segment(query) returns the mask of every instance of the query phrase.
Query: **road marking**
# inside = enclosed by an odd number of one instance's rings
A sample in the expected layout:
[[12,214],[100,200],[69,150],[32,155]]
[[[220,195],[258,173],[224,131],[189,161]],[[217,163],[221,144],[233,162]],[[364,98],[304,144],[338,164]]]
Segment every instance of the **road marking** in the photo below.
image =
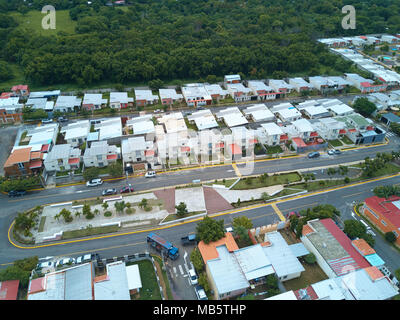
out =
[[173,267],[173,270],[175,274],[175,278],[177,275],[177,271],[176,267]]
[[284,212],[290,212],[296,209],[306,207],[317,205],[320,203],[317,202],[313,202],[315,203],[307,204],[291,208],[283,211]]
[[182,275],[183,276],[184,276],[184,272],[182,266],[180,265],[178,265],[179,270]]
[[[128,232],[124,232],[82,239],[78,239],[54,243],[45,244],[33,246],[21,246],[15,243],[11,239],[11,231],[15,223],[15,219],[11,224],[8,230],[8,241],[15,247],[21,249],[33,249],[63,245],[73,243],[103,239],[105,239],[119,236],[123,236],[160,230],[168,229],[185,224],[197,222],[204,218],[197,218],[195,219],[181,222],[169,225],[147,229]],[[213,218],[229,214],[242,212],[268,206],[274,204],[282,203],[286,202],[314,196],[339,190],[349,188],[351,188],[365,184],[383,180],[391,179],[400,176],[400,173],[399,173],[388,176],[371,179],[366,181],[358,182],[344,186],[336,187],[308,193],[274,201],[273,203],[259,204],[238,209],[230,210],[220,213],[209,216]],[[95,200],[95,197],[91,198]],[[129,245],[135,245],[134,243]]]
[[242,177],[242,175],[240,171],[235,163],[232,163],[232,166],[235,172],[238,177]]
[[351,196],[362,194],[366,192],[365,190],[364,192],[360,192],[351,194],[349,195],[343,196],[343,198],[349,197],[353,197]]
[[279,217],[281,221],[285,222],[286,220],[282,213],[275,203],[272,203],[271,206],[273,208],[275,212]]

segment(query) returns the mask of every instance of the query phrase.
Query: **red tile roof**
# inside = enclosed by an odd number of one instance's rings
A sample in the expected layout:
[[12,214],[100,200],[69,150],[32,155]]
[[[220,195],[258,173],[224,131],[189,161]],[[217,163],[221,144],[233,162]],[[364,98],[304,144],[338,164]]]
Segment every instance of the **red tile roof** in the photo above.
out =
[[372,281],[378,280],[384,277],[384,276],[380,270],[376,267],[375,266],[371,266],[371,267],[364,268],[364,269],[370,277]]
[[17,300],[18,289],[19,285],[19,280],[10,280],[6,281],[0,282],[0,300]]
[[357,239],[352,241],[353,246],[364,256],[376,253],[376,251],[371,247],[369,245],[364,239]]
[[22,163],[29,162],[30,160],[30,155],[31,147],[25,147],[27,148],[18,149],[14,150],[5,162],[4,167],[8,167],[12,166],[17,163]]
[[37,168],[41,168],[42,166],[42,160],[40,159],[35,159],[37,160],[32,160],[30,163],[29,168],[32,169]]
[[79,164],[80,160],[80,158],[70,158],[68,161],[69,164]]
[[311,132],[310,137],[317,137],[318,135],[318,133],[316,132]]
[[305,147],[307,146],[305,142],[303,141],[304,140],[298,137],[294,137],[296,138],[292,138],[292,141],[299,147]]
[[294,293],[298,300],[306,300],[301,298],[301,294],[300,292],[305,290],[307,294],[308,298],[307,300],[316,300],[318,299],[318,295],[317,294],[313,288],[312,286],[309,286],[304,289],[301,289],[294,291]]
[[35,279],[30,282],[30,286],[29,289],[28,294],[36,293],[38,292],[45,291],[46,286],[45,285],[46,281],[45,277],[43,277]]
[[355,129],[350,129],[347,131],[352,132],[357,132],[357,130]]
[[110,154],[106,156],[107,160],[114,160],[118,158],[118,155],[116,154]]
[[42,144],[41,152],[47,152],[49,150],[49,146],[51,145],[48,144],[44,144],[43,146]]
[[153,150],[145,150],[145,156],[151,156],[155,154],[155,151]]
[[15,85],[17,86],[13,86],[11,90],[13,91],[22,90],[28,90],[28,85]]
[[328,218],[326,219],[319,220],[324,226],[335,238],[345,250],[361,268],[365,268],[370,266],[369,262],[352,246],[352,242],[351,241],[347,236],[335,223],[332,219]]
[[365,199],[365,203],[368,208],[381,215],[388,219],[396,228],[400,228],[400,209],[395,206],[392,202],[400,200],[400,197],[392,196],[387,199],[376,197],[378,196],[374,196],[369,198]]
[[314,232],[314,231],[308,224],[304,224],[306,225],[303,225],[302,231],[302,235],[305,236],[309,234]]
[[280,140],[288,140],[288,138],[289,140],[288,135],[284,134],[280,136]]
[[204,241],[200,241],[198,245],[198,248],[202,256],[204,263],[205,263],[209,260],[215,259],[219,257],[216,247],[224,245],[226,245],[227,248],[229,252],[231,252],[239,249],[232,234],[230,232],[226,232],[224,237],[219,240],[214,242],[210,242],[209,244],[205,244]]
[[241,155],[242,153],[242,149],[236,144],[230,144],[229,147],[231,151],[232,154],[235,155]]
[[339,134],[345,134],[347,131],[345,129],[341,129],[340,131],[339,129]]
[[9,98],[14,94],[11,92],[4,92],[2,93],[1,94],[0,99],[5,99]]

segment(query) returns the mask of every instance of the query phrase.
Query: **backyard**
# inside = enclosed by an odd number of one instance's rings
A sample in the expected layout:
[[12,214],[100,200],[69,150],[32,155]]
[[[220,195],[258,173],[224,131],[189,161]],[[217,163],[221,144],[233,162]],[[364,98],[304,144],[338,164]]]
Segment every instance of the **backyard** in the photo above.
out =
[[300,289],[305,288],[310,285],[326,279],[328,279],[328,277],[318,265],[317,263],[310,265],[305,262],[301,261],[305,271],[302,272],[300,277],[290,280],[286,281],[282,283],[287,291]]
[[161,296],[160,289],[158,285],[154,269],[152,263],[148,260],[143,260],[135,262],[126,264],[127,266],[137,264],[139,268],[140,276],[142,284],[142,287],[138,293],[131,295],[131,300],[161,300]]

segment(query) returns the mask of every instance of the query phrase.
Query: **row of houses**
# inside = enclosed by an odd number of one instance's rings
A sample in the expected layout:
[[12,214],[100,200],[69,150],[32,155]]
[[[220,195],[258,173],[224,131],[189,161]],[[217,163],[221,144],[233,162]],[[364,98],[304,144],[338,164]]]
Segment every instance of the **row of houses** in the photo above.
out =
[[[63,113],[73,112],[82,109],[89,111],[97,110],[107,107],[114,109],[126,109],[134,106],[143,107],[147,105],[160,103],[164,105],[171,105],[177,102],[185,101],[188,106],[195,107],[210,105],[214,102],[230,97],[236,102],[273,100],[284,97],[293,91],[304,92],[315,90],[325,94],[336,91],[340,92],[352,85],[360,88],[360,78],[348,79],[347,77],[329,76],[325,77],[321,76],[307,77],[308,82],[304,79],[299,77],[282,80],[275,79],[263,80],[248,80],[242,81],[240,75],[226,75],[224,79],[223,88],[220,84],[194,83],[181,86],[181,94],[174,89],[159,89],[158,95],[153,94],[152,90],[144,89],[134,89],[135,98],[129,97],[127,92],[111,92],[108,100],[99,93],[85,93],[83,99],[72,95],[61,95],[60,90],[30,92],[28,85],[13,86],[10,92],[3,92],[0,97],[0,123],[22,122],[22,110],[24,106],[30,107],[34,110],[44,110],[51,119],[55,111]],[[362,79],[361,83],[372,83],[370,79]],[[382,87],[381,91],[386,90],[386,86]],[[362,85],[360,90],[364,92]]]
[[122,161],[125,170],[135,170],[158,169],[174,161],[189,165],[188,159],[199,161],[215,161],[236,160],[254,156],[254,145],[258,143],[267,147],[273,146],[292,147],[299,153],[327,147],[327,141],[347,137],[355,144],[376,143],[384,140],[386,132],[372,121],[363,117],[338,99],[319,99],[306,101],[298,104],[282,103],[269,108],[264,104],[251,105],[241,110],[237,107],[231,107],[220,110],[214,114],[208,109],[196,111],[186,116],[179,112],[152,115],[143,113],[136,117],[119,117],[77,121],[61,127],[56,123],[44,125],[27,131],[25,136],[12,151],[4,166],[5,174],[9,176],[31,174],[41,170],[43,164],[47,172],[75,170],[83,165],[87,167],[104,167],[116,161]]
[[249,235],[254,245],[239,248],[231,233],[227,232],[224,238],[207,244],[200,240],[198,247],[204,261],[206,272],[213,295],[215,300],[230,299],[247,294],[249,290],[265,283],[267,276],[274,275],[282,282],[301,277],[305,269],[299,259],[310,253],[315,254],[317,263],[324,273],[328,276],[327,280],[312,284],[306,288],[294,291],[289,291],[271,298],[269,300],[320,300],[324,299],[337,300],[387,300],[398,294],[398,289],[388,277],[379,270],[386,264],[364,239],[349,239],[332,219],[316,219],[307,222],[304,226],[300,242],[289,245],[279,231],[285,228],[284,223],[259,227],[249,230]]
[[327,38],[318,39],[317,41],[326,45],[331,48],[352,47],[350,46],[361,47],[367,45],[393,44],[400,44],[400,34],[391,35],[387,34],[383,34],[381,35],[365,35],[349,37]]

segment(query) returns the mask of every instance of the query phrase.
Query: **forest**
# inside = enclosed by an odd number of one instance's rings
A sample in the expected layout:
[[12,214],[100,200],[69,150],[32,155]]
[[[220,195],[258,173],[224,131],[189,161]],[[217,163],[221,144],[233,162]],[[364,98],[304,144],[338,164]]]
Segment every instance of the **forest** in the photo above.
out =
[[[0,82],[14,78],[12,66],[16,65],[23,71],[26,81],[30,84],[52,86],[65,83],[74,83],[83,87],[100,82],[121,83],[146,83],[151,80],[160,79],[167,82],[186,80],[221,79],[222,75],[239,72],[248,78],[281,78],[298,75],[340,74],[351,70],[354,66],[328,51],[323,45],[315,42],[317,38],[374,33],[397,33],[400,29],[400,0],[355,0],[351,2],[338,0],[246,0],[130,0],[125,7],[106,6],[107,0],[92,0],[90,6],[85,0],[0,0]],[[33,10],[39,11],[49,3],[59,10],[68,10],[70,19],[76,23],[74,32],[69,33],[61,31],[56,34],[39,33],[27,28],[13,17],[16,12],[24,15]],[[340,9],[347,4],[352,4],[356,9],[356,30],[343,30],[340,24],[344,15]]]

